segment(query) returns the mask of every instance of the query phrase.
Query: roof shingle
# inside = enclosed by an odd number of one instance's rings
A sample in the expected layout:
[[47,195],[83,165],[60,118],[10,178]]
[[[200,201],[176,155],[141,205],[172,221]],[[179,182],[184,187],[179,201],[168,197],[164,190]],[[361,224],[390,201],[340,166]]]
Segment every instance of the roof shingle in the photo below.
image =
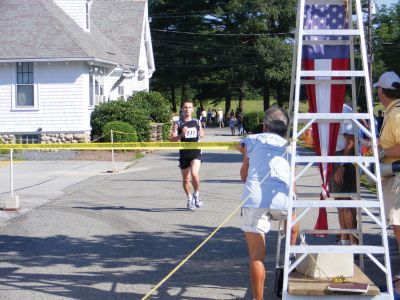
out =
[[[51,0],[0,0],[0,34],[1,38],[0,49],[0,60],[37,59],[88,59],[101,60],[122,65],[138,65],[140,41],[142,30],[138,24],[143,21],[145,1],[117,0],[124,9],[110,9],[109,3],[114,3],[117,1],[101,0],[94,1],[92,7],[92,20],[90,33],[85,31],[79,26],[60,8]],[[135,19],[131,21],[131,16]]]

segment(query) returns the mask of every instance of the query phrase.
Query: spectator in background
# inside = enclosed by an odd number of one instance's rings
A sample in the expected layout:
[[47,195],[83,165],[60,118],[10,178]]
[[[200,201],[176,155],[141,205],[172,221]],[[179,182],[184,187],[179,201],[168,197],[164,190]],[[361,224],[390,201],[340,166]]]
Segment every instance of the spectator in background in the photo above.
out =
[[202,127],[204,128],[206,127],[207,117],[207,113],[205,109],[203,109],[201,113],[201,117],[200,119]]
[[233,116],[231,116],[229,122],[229,126],[231,130],[231,134],[234,135],[235,135],[235,134],[236,118]]
[[201,114],[202,109],[201,108],[199,105],[196,110],[196,117],[199,121],[200,120]]
[[216,125],[216,110],[214,109],[212,109],[211,114],[211,121],[212,125]]
[[[333,167],[332,173],[329,184],[329,191],[332,193],[357,193],[356,171],[354,165],[350,163],[335,163]],[[354,131],[352,121],[343,121],[340,126],[335,155],[340,156],[352,156],[355,154]],[[339,224],[341,229],[353,229],[357,228],[357,213],[355,208],[338,208],[338,214]],[[351,234],[340,234],[340,239],[339,244],[343,245],[358,244],[357,238]],[[343,106],[343,113],[352,113],[352,108],[345,103]],[[336,197],[335,200],[351,200],[351,197]]]
[[242,135],[244,134],[243,125],[243,114],[241,111],[237,116],[237,120],[236,120],[238,131],[238,135]]
[[208,125],[211,125],[212,123],[212,113],[211,108],[209,108],[207,114],[207,121]]
[[379,136],[380,131],[383,123],[384,118],[383,115],[382,110],[378,110],[378,116],[376,117],[377,125],[377,135]]
[[217,122],[219,126],[219,128],[224,128],[224,119],[223,110],[220,108],[219,107],[217,114]]

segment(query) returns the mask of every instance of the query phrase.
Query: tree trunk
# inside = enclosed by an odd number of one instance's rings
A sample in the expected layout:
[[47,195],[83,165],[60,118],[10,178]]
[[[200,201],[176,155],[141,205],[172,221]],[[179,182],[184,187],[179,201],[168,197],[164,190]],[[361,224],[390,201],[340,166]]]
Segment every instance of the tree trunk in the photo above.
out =
[[202,111],[204,110],[203,100],[201,99],[199,99],[199,104]]
[[184,99],[185,101],[187,96],[186,93],[186,84],[182,84],[181,91],[181,106],[182,106]]
[[172,110],[175,114],[177,111],[177,105],[176,100],[175,87],[172,83],[170,87],[171,95]]
[[244,110],[244,98],[245,96],[243,87],[240,87],[239,90],[239,108],[242,113]]
[[225,108],[225,119],[229,119],[229,115],[231,108],[231,93],[229,93],[226,95]]
[[269,86],[265,86],[263,89],[263,107],[265,112],[268,108],[269,110],[270,105],[270,101],[269,97],[270,95],[270,91]]
[[283,98],[284,98],[283,94],[283,90],[282,86],[278,85],[277,90],[276,88],[277,104],[279,107],[283,107]]

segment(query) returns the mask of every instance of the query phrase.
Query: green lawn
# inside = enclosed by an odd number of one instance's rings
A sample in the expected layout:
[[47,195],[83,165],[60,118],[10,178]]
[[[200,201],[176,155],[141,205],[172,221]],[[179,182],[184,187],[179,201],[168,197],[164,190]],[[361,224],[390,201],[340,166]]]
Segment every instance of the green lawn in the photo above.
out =
[[[244,111],[246,112],[263,111],[263,101],[261,100],[245,100],[244,103]],[[225,103],[224,101],[217,105],[213,106],[215,105],[210,104],[206,106],[206,110],[210,109],[209,108],[218,110],[218,108],[222,108],[224,111],[225,107]],[[308,110],[308,105],[307,101],[301,101],[300,104],[300,112],[304,113],[309,111]],[[378,110],[384,110],[384,108],[381,103],[374,102],[374,106],[373,107],[375,116],[376,115],[377,115]],[[236,110],[238,106],[238,100],[232,100],[231,105],[231,109]],[[270,105],[276,104],[276,100],[271,100]]]
[[[244,111],[246,112],[263,111],[263,101],[261,100],[245,100],[244,103]],[[208,108],[215,109],[222,108],[224,111],[225,107],[225,102],[222,102],[218,105],[214,105],[216,106],[210,105],[212,104],[206,106],[206,110],[210,109]],[[300,111],[303,112],[307,112],[308,110],[308,106],[307,101],[301,101],[300,104]],[[231,109],[236,110],[239,104],[238,105],[238,100],[232,100],[231,105]],[[273,105],[276,104],[276,100],[271,100],[269,105]]]
[[[262,111],[263,111],[263,101],[261,100],[245,100],[244,103],[244,108],[245,112]],[[217,105],[213,105],[210,103],[211,104],[206,105],[206,110],[207,112],[209,108],[213,109],[218,110],[218,108],[223,108],[221,109],[225,110],[225,101],[224,101]],[[235,112],[239,105],[239,100],[232,100],[231,103],[231,107]]]

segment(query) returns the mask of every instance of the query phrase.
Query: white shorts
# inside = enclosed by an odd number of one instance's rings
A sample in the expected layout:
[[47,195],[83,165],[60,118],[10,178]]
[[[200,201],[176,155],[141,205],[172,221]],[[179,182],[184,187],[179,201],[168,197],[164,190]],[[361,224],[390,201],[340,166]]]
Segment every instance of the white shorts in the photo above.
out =
[[395,177],[391,177],[385,178],[382,182],[383,195],[385,212],[386,217],[388,224],[393,225],[400,225],[400,191],[396,191],[396,187],[394,187]]
[[241,227],[242,231],[246,232],[259,233],[268,233],[271,227],[271,220],[278,220],[283,219],[287,216],[286,212],[283,212],[279,210],[263,208],[255,208],[243,207],[241,210]]

